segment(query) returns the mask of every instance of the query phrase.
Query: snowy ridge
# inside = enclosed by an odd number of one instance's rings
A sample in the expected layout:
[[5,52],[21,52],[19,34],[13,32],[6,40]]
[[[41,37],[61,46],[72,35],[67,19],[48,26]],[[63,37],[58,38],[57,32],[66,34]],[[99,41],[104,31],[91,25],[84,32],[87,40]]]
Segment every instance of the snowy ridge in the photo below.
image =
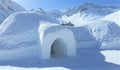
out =
[[111,14],[104,17],[103,20],[106,20],[114,22],[120,26],[120,10],[116,12]]
[[79,12],[75,14],[70,16],[64,15],[61,17],[60,21],[63,22],[67,23],[70,22],[73,24],[74,24],[75,28],[76,27],[87,25],[95,21],[96,20],[97,20],[103,17],[104,16],[95,15],[93,14],[89,14],[89,15],[85,13],[81,13]]
[[[90,3],[85,3],[85,4],[78,6],[74,6],[74,7],[59,11],[60,10],[50,10],[52,11],[48,10],[45,10],[41,8],[40,8],[37,10],[35,10],[36,12],[41,13],[47,14],[54,18],[54,19],[59,21],[61,24],[61,20],[63,22],[71,22],[76,26],[81,26],[82,23],[84,25],[86,22],[86,21],[89,22],[87,21],[91,22],[92,21],[103,17],[116,11],[120,10],[120,7],[112,6],[101,6],[96,4]],[[79,23],[80,21],[81,23]]]
[[74,14],[78,12],[83,12],[89,14],[101,15],[104,16],[116,11],[120,9],[119,7],[113,6],[102,6],[95,4],[91,3],[87,2],[89,3],[84,3],[83,5],[77,6],[70,8],[66,9],[66,14],[69,16]]

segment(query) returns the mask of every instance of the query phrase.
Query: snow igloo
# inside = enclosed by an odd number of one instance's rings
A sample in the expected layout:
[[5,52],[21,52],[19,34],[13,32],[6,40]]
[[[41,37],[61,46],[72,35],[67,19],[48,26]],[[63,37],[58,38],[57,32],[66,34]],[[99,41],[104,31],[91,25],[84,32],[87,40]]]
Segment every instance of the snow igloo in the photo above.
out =
[[[71,31],[65,27],[62,26],[58,24],[53,24],[57,22],[52,20],[55,20],[53,19],[47,15],[39,13],[34,12],[30,11],[32,12],[21,12],[15,13],[11,15],[1,24],[0,29],[0,46],[4,46],[3,49],[5,50],[9,48],[15,50],[13,49],[27,48],[32,47],[31,51],[28,50],[28,51],[21,50],[16,52],[9,53],[5,55],[5,56],[9,55],[9,59],[10,58],[14,57],[10,54],[16,53],[16,55],[13,59],[17,59],[24,58],[22,55],[26,56],[28,55],[34,57],[35,55],[39,55],[39,58],[42,59],[46,59],[58,57],[70,56],[74,56],[76,53],[76,49],[74,37],[72,31]],[[1,56],[3,57],[0,56],[1,60],[2,58],[4,59],[5,57]],[[18,55],[17,52],[18,52],[20,53]],[[21,52],[25,51],[24,52],[24,53]],[[34,51],[33,49],[34,47]],[[5,51],[4,53],[6,53]],[[7,58],[6,59],[7,61]]]
[[74,37],[72,31],[71,31],[68,29],[63,27],[56,24],[49,24],[51,23],[44,24],[44,22],[40,24],[39,31],[40,37],[41,47],[41,51],[43,59],[53,57],[69,56],[71,56],[75,55],[76,50]]

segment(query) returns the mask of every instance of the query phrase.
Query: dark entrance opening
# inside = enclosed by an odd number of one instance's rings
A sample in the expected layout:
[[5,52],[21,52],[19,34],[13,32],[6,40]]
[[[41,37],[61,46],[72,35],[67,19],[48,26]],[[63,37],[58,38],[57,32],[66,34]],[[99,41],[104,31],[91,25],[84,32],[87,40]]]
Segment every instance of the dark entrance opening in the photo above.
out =
[[56,57],[54,58],[61,57],[65,56],[65,54],[66,48],[65,50],[66,47],[64,42],[60,39],[56,39],[53,43],[51,47],[51,54],[50,52],[51,56],[52,57]]

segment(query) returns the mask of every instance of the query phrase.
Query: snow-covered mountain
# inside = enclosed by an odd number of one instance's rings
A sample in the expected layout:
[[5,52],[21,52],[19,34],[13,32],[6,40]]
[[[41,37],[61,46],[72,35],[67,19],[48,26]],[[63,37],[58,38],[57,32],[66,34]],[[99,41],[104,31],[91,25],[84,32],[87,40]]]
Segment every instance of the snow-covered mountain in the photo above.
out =
[[21,11],[25,11],[25,9],[21,6],[13,1],[9,0],[0,0],[0,23],[7,17],[12,13],[15,12]]
[[[76,6],[62,10],[61,11],[55,10],[50,10],[52,11],[48,10],[45,10],[41,8],[40,7],[37,11],[36,9],[36,12],[41,13],[47,14],[54,18],[54,19],[59,21],[59,23],[66,22],[64,23],[71,22],[76,26],[87,25],[85,24],[89,22],[90,24],[92,20],[93,21],[103,17],[116,11],[120,10],[120,7],[112,6],[101,6],[96,4],[90,3],[84,3],[83,5],[77,6]],[[82,23],[79,23],[80,22]]]
[[96,4],[90,3],[84,3],[83,5],[77,6],[76,6],[62,10],[61,11],[55,10],[49,11],[51,10],[45,10],[40,8],[37,10],[35,11],[42,13],[46,13],[51,15],[56,18],[57,16],[57,18],[63,16],[64,15],[71,16],[79,12],[80,13],[84,13],[87,15],[85,16],[92,14],[102,16],[104,16],[114,12],[120,9],[120,7],[112,6],[101,6]]
[[78,12],[83,12],[89,14],[101,15],[104,16],[114,12],[120,9],[120,7],[112,6],[101,6],[96,4],[90,3],[84,3],[83,5],[77,6],[70,8],[66,9],[65,12],[68,16],[71,15],[72,15]]
[[110,21],[117,23],[120,27],[120,10],[116,12],[106,16],[102,19]]
[[90,24],[92,20],[93,23],[93,21],[104,17],[105,16],[110,14],[116,11],[120,10],[120,7],[112,6],[101,6],[96,4],[90,3],[85,3],[85,4],[78,6],[74,6],[76,7],[69,8],[65,10],[64,11],[64,15],[62,15],[61,21],[64,22],[72,22],[75,26],[79,26],[88,24],[88,21]]

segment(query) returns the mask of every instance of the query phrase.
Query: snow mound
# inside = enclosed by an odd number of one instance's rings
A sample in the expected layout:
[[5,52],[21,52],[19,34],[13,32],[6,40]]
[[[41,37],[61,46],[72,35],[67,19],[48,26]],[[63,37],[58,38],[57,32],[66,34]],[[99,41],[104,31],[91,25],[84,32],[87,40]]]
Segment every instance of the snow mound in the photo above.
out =
[[[44,59],[51,58],[54,53],[56,57],[61,55],[64,56],[71,56],[75,55],[76,50],[74,49],[76,48],[75,45],[74,37],[72,33],[69,29],[65,29],[65,28],[59,25],[53,24],[53,22],[55,22],[52,18],[47,15],[42,14],[34,12],[28,11],[30,12],[23,12],[15,13],[11,15],[1,24],[0,29],[0,46],[1,50],[0,54],[5,54],[0,56],[0,60],[18,60],[22,58],[23,59],[29,58],[34,56],[35,60],[38,60],[38,56],[40,59]],[[14,57],[14,59],[12,58],[10,57]],[[66,35],[69,34],[69,36]],[[70,41],[71,43],[71,44],[69,43]],[[11,51],[8,51],[9,50]],[[12,55],[13,54],[15,55]]]
[[[1,50],[0,54],[1,54],[0,58],[1,58],[0,60],[11,60],[18,59],[18,60],[22,58],[23,56],[23,59],[30,58],[31,56],[37,58],[39,58],[38,55],[39,55],[38,50],[40,46],[39,35],[38,31],[39,25],[39,21],[46,21],[51,19],[49,18],[48,20],[48,17],[42,14],[40,14],[33,12],[18,12],[20,13],[15,13],[11,15],[1,24],[0,29],[0,46]],[[14,57],[14,59],[12,58],[10,57]],[[36,60],[38,59],[34,59]]]
[[[120,40],[120,29],[119,25],[116,24],[116,23],[109,21],[102,20],[99,20],[95,21],[89,24],[77,27],[68,27],[73,31],[77,46],[80,47],[86,48],[93,47],[98,47],[102,49],[116,49],[120,48],[119,44]],[[114,47],[115,46],[117,47]]]
[[96,39],[97,40],[102,41],[109,40],[114,38],[118,38],[120,34],[120,29],[119,31],[120,28],[117,24],[113,22],[100,20],[101,21],[94,22],[91,24],[87,25],[87,27],[90,32]]
[[9,0],[0,0],[0,25],[2,21],[12,13],[21,11],[25,11],[25,9],[21,6],[13,1]]
[[106,20],[111,21],[117,23],[120,27],[120,10],[118,11],[113,13],[104,17],[103,20]]

